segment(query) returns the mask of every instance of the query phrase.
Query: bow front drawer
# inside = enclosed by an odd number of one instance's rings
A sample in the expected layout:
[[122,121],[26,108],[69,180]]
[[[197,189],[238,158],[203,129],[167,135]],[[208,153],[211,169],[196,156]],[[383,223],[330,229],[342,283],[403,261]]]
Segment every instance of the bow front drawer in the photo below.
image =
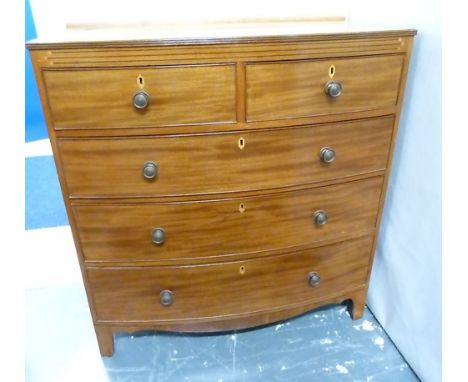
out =
[[61,153],[68,189],[71,197],[121,197],[214,194],[241,191],[260,190],[314,183],[320,181],[347,177],[385,169],[389,150],[394,117],[385,117],[377,119],[335,124],[250,132],[162,137],[158,138],[92,139],[59,139],[58,143]]
[[383,180],[382,176],[343,184],[296,191],[241,198],[184,202],[115,204],[74,204],[73,210],[85,259],[93,261],[178,260],[236,255],[265,252],[301,246],[325,240],[336,240],[344,236],[374,229]]
[[103,69],[63,71],[44,71],[44,80],[47,87],[47,92],[54,129],[69,129],[120,128],[212,123],[219,122],[232,122],[236,120],[235,66],[229,64],[217,65],[168,66],[164,67],[125,69]]
[[259,63],[248,64],[246,69],[247,87],[247,117],[249,121],[256,121],[295,118],[363,111],[396,106],[401,78],[404,58],[401,54],[392,56],[324,60]]
[[239,316],[306,305],[327,297],[342,293],[365,284],[372,241],[371,237],[364,238],[297,253],[236,262],[177,267],[117,268],[88,268],[87,274],[92,290],[98,321],[135,321],[196,320],[214,318],[221,319],[225,316]]

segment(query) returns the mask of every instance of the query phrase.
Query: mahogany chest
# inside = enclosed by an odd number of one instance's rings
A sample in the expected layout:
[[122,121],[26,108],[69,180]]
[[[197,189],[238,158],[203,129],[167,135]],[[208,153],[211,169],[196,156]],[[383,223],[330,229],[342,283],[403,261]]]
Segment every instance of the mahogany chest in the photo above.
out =
[[401,109],[414,31],[397,31],[241,38],[50,43],[33,42],[28,44],[33,62],[55,160],[101,353],[106,356],[113,354],[113,332],[148,329],[205,332],[253,327],[289,318],[325,304],[349,301],[353,319],[362,317]]

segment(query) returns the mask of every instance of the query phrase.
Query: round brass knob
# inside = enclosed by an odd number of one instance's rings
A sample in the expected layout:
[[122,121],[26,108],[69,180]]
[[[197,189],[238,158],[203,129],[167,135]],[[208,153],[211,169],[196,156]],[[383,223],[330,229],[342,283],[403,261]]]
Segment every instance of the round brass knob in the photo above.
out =
[[314,212],[313,217],[315,224],[321,226],[326,224],[328,220],[328,216],[325,211],[321,210],[317,210],[319,211]]
[[332,148],[328,147],[323,147],[320,151],[320,158],[323,163],[330,163],[334,161],[336,157],[336,153],[335,152]]
[[318,273],[316,272],[310,272],[308,275],[308,282],[310,286],[315,286],[319,284],[321,280],[321,279]]
[[148,180],[151,180],[156,178],[158,171],[158,166],[156,163],[152,162],[145,162],[143,166],[143,177]]
[[144,109],[149,105],[150,101],[150,97],[148,93],[144,91],[139,91],[134,94],[133,99],[133,104],[136,109],[140,109],[140,110]]
[[165,230],[161,228],[156,228],[152,230],[152,235],[151,233],[153,243],[157,245],[161,245],[164,243],[166,235]]
[[343,88],[341,83],[336,81],[328,81],[325,86],[325,92],[328,96],[332,98],[336,98],[340,96],[342,94],[342,90]]
[[161,305],[166,306],[170,306],[173,302],[173,292],[169,290],[164,290],[160,292],[160,301]]

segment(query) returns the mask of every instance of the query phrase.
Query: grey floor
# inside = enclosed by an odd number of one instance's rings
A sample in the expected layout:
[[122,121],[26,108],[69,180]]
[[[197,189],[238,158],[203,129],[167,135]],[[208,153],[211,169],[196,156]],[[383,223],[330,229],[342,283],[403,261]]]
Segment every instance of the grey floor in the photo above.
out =
[[345,307],[338,305],[325,307],[287,321],[253,330],[207,335],[190,335],[175,333],[142,332],[134,335],[119,333],[115,337],[115,355],[110,358],[100,358],[84,290],[81,285],[30,289],[26,293],[26,380],[46,382],[81,381],[212,381],[216,382],[241,381],[392,381],[419,381],[368,309],[362,320],[352,321]]

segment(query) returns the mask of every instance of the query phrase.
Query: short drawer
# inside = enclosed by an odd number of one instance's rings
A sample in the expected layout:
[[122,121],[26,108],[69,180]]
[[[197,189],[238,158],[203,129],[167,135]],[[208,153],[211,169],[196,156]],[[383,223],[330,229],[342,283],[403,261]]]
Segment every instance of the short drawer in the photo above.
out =
[[[73,204],[73,211],[85,260],[92,261],[118,261],[186,259],[216,257],[273,251],[305,245],[326,240],[337,240],[345,235],[374,229],[383,180],[380,176],[364,180],[306,190],[223,200],[161,203],[105,204]],[[327,221],[323,225],[319,224],[326,214]]]
[[[104,128],[120,128],[225,122],[236,121],[235,65],[225,65],[191,66],[172,66],[148,68],[83,70],[63,71],[45,71],[43,74],[47,92],[54,128],[58,129],[77,128],[83,129]],[[145,90],[149,97],[149,103],[146,108],[140,109],[134,106],[134,94]]]
[[365,284],[367,275],[372,237],[367,237],[362,239],[344,242],[307,251],[270,257],[265,259],[253,259],[245,261],[180,267],[88,268],[87,275],[90,283],[98,321],[146,321],[187,320],[241,315],[302,305],[342,293]]
[[[294,118],[363,111],[394,106],[396,105],[404,58],[403,55],[306,61],[298,61],[248,64],[246,69],[247,89],[247,120],[252,121],[257,121]],[[332,80],[338,82],[342,85],[342,94],[334,99],[325,93],[325,85]]]
[[[58,143],[69,193],[71,197],[119,197],[212,194],[269,189],[306,184],[367,173],[386,169],[393,125],[393,117],[373,119],[333,124],[251,132],[161,137],[157,138],[88,139],[59,139]],[[321,157],[321,150],[328,147],[335,151],[335,160],[326,164]],[[146,179],[143,174],[145,167],[151,169],[152,165],[154,178]]]

